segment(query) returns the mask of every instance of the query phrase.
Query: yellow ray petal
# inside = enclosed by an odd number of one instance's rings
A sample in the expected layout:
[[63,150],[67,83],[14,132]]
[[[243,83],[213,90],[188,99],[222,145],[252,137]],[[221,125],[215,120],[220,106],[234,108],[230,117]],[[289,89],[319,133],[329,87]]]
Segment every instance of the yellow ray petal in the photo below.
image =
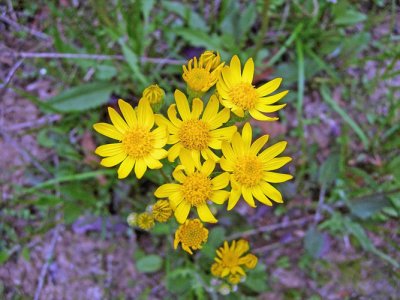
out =
[[251,84],[253,80],[254,70],[254,63],[252,58],[249,58],[245,64],[243,71],[242,78],[243,81]]
[[286,104],[276,105],[265,105],[257,103],[255,107],[255,109],[261,112],[265,113],[269,113],[277,111],[281,109],[286,106]]
[[262,162],[266,162],[274,158],[278,155],[282,153],[286,147],[287,143],[286,141],[281,141],[269,147],[259,154],[259,158],[260,158],[264,161]]
[[171,147],[168,151],[168,160],[171,162],[175,161],[175,159],[179,156],[181,149],[182,151],[182,147],[181,143],[177,143]]
[[225,188],[229,183],[230,175],[228,172],[225,172],[215,177],[211,180],[212,186],[212,190],[220,190]]
[[222,145],[222,152],[226,159],[227,160],[231,162],[234,162],[237,158],[237,153],[234,152],[232,148],[230,143],[227,142],[223,142]]
[[271,96],[263,97],[259,98],[259,103],[263,104],[264,105],[269,105],[274,103],[278,101],[284,97],[289,91],[287,90],[282,92],[281,92]]
[[192,119],[199,119],[200,116],[203,111],[203,101],[200,101],[202,100],[198,98],[194,98],[192,104],[192,111],[191,115]]
[[263,169],[266,170],[270,171],[275,170],[283,166],[292,160],[292,158],[288,157],[278,157],[280,158],[275,158],[267,162],[264,162],[263,165]]
[[206,177],[210,176],[213,171],[214,171],[216,163],[212,160],[206,160],[201,167],[201,173],[203,173]]
[[239,57],[236,55],[234,55],[231,60],[230,63],[230,67],[232,76],[234,80],[234,83],[237,83],[241,81],[242,80],[241,73],[241,65]]
[[207,122],[207,123],[213,119],[218,112],[219,104],[219,102],[216,96],[214,95],[213,94],[210,98],[210,99],[205,108],[202,118],[203,121]]
[[267,143],[269,136],[270,135],[264,135],[260,137],[251,145],[250,150],[250,154],[255,155],[257,155],[261,148]]
[[212,213],[206,203],[203,205],[197,206],[197,210],[200,220],[204,222],[213,223],[217,223],[217,220]]
[[268,182],[277,183],[279,183],[287,181],[293,178],[293,176],[289,174],[285,174],[272,172],[264,172],[263,179]]
[[181,192],[177,191],[179,192],[174,192],[169,195],[169,201],[170,205],[173,210],[177,210],[176,209],[183,200],[183,196],[182,196]]
[[275,121],[279,119],[278,117],[270,117],[266,116],[254,108],[252,109],[250,109],[249,112],[252,117],[257,120],[264,121]]
[[157,188],[157,189],[154,193],[155,196],[159,198],[162,198],[169,197],[172,193],[177,192],[180,190],[180,186],[179,184],[167,183]]
[[236,132],[233,137],[232,142],[233,151],[239,156],[245,155],[244,154],[244,146],[243,141],[239,133],[237,132]]
[[184,174],[183,169],[184,171],[184,166],[180,165],[178,165],[174,170],[172,173],[173,178],[180,183],[183,183],[185,180],[187,176]]
[[235,207],[240,198],[241,194],[242,193],[238,190],[235,190],[233,189],[230,194],[228,202],[228,206],[227,209],[228,211]]
[[252,189],[252,193],[257,200],[264,204],[268,206],[272,206],[272,203],[266,196],[263,192],[261,188],[262,187],[255,187]]
[[224,190],[220,190],[218,191],[214,191],[211,197],[211,201],[217,204],[222,204],[226,201],[230,194],[230,192]]
[[225,159],[226,158],[222,157],[219,162],[221,167],[224,171],[227,171],[232,172],[234,169],[235,165],[233,161]]
[[123,138],[123,134],[119,131],[113,125],[105,123],[97,123],[93,125],[93,128],[98,132],[103,135],[111,138],[117,140],[121,141]]
[[189,214],[189,213],[191,206],[188,202],[184,201],[182,201],[177,207],[174,213],[176,220],[181,224],[185,222]]
[[196,163],[195,162],[189,150],[182,150],[180,156],[181,163],[185,168],[185,173],[187,174],[191,174],[194,172]]
[[138,124],[148,129],[151,129],[154,125],[155,119],[154,114],[150,105],[147,99],[142,98],[139,102],[138,108],[137,111]]
[[113,156],[117,155],[123,152],[124,150],[122,143],[111,143],[113,144],[108,144],[102,145],[96,148],[95,153],[100,156],[104,157]]
[[150,156],[148,156],[143,158],[144,160],[144,161],[148,167],[148,168],[153,169],[158,169],[162,168],[163,165],[162,164],[159,160],[157,160]]
[[187,120],[191,118],[191,115],[187,98],[184,93],[177,89],[174,94],[175,100],[179,114],[180,114],[182,120]]
[[121,132],[121,133],[125,133],[128,129],[128,125],[127,124],[117,112],[112,107],[108,107],[108,111],[111,121],[117,130]]
[[251,126],[247,121],[243,128],[242,132],[242,136],[244,149],[245,152],[248,152],[248,149],[249,151],[252,140],[252,128]]
[[256,89],[259,96],[262,97],[271,93],[272,93],[278,89],[282,81],[282,78],[276,78],[264,84]]
[[112,167],[118,164],[124,160],[127,156],[127,154],[123,152],[117,155],[108,157],[101,160],[100,164],[105,167]]
[[230,114],[230,110],[227,108],[225,108],[219,112],[210,122],[209,120],[210,130],[213,130],[220,127],[229,120]]
[[126,178],[131,172],[133,168],[135,163],[135,159],[134,159],[129,156],[128,155],[124,161],[123,161],[118,169],[118,178],[121,179]]
[[242,194],[244,199],[247,203],[250,206],[254,208],[256,207],[253,196],[250,189],[246,188],[247,187],[242,186]]
[[118,104],[123,116],[129,127],[135,127],[137,124],[137,118],[136,113],[132,106],[127,102],[121,99],[119,99],[118,102]]
[[146,171],[147,170],[147,166],[143,159],[138,159],[135,164],[135,173],[138,179],[141,179]]
[[265,195],[269,198],[278,203],[283,203],[283,201],[281,193],[274,187],[270,184],[264,181],[263,180],[260,184],[262,190]]
[[164,149],[153,149],[151,153],[151,156],[155,159],[159,160],[164,158],[167,157],[168,152]]

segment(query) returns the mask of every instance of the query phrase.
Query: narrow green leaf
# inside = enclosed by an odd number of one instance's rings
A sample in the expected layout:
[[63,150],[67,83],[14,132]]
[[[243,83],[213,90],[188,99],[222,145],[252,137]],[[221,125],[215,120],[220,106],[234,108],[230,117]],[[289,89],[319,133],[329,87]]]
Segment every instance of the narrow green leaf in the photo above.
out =
[[106,103],[109,99],[111,93],[115,87],[115,85],[111,83],[101,82],[96,82],[78,86],[64,91],[58,95],[50,99],[47,103],[51,105],[55,109],[61,112],[71,112],[84,111],[89,109],[94,108]]
[[346,123],[348,123],[358,136],[362,142],[365,149],[369,148],[369,141],[367,136],[366,135],[356,122],[345,112],[331,96],[327,86],[326,85],[322,85],[320,89],[320,93],[321,93],[323,99],[330,105],[332,109],[340,115]]
[[147,85],[148,85],[147,79],[145,77],[141,71],[139,67],[139,61],[137,56],[124,42],[120,42],[123,54],[129,66],[133,72],[132,76],[134,77],[132,78],[138,79],[142,84]]
[[334,182],[334,180],[338,177],[339,169],[339,163],[340,161],[339,156],[337,153],[333,153],[328,157],[320,167],[318,180],[321,186],[323,185],[328,186]]

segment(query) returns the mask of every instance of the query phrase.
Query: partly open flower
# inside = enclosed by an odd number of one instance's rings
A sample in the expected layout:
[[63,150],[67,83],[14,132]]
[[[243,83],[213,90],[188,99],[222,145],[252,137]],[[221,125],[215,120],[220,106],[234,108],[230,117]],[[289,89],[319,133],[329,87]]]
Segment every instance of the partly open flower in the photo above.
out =
[[181,164],[176,167],[172,174],[174,178],[178,183],[170,183],[160,186],[155,192],[155,197],[162,198],[168,197],[175,216],[179,223],[184,223],[188,217],[191,208],[195,207],[202,222],[216,223],[217,220],[210,210],[207,203],[209,200],[217,204],[223,204],[229,195],[228,191],[223,190],[229,183],[229,173],[226,172],[211,179],[211,175],[215,167],[215,162],[212,160],[206,160],[201,166],[200,161],[194,161],[188,152],[186,151],[181,154]]
[[219,77],[222,68],[224,63],[219,64],[218,66],[212,69],[213,65],[211,61],[206,64],[203,58],[199,60],[195,57],[189,61],[187,67],[183,64],[183,74],[182,76],[186,83],[187,83],[188,91],[190,94],[198,97],[208,91],[211,87],[215,85]]
[[248,122],[243,126],[242,135],[236,132],[231,143],[223,143],[222,148],[223,156],[220,161],[221,168],[225,171],[231,173],[230,179],[232,188],[228,203],[228,210],[231,210],[237,203],[242,194],[244,200],[252,207],[256,207],[254,199],[255,198],[262,203],[272,207],[270,199],[279,203],[283,202],[281,193],[269,183],[277,183],[284,182],[291,179],[292,175],[273,172],[270,172],[276,170],[291,161],[291,157],[275,157],[285,150],[287,142],[283,141],[271,146],[260,153],[259,152],[266,143],[268,139],[268,135],[261,136],[252,144],[252,128]]
[[155,220],[159,222],[166,222],[172,215],[172,208],[171,208],[168,200],[158,200],[152,207],[152,213]]
[[[161,115],[156,115],[156,121],[158,125],[167,126],[170,133],[168,143],[173,145],[168,152],[168,157],[169,161],[174,161],[181,153],[184,148],[190,151],[195,160],[198,160],[201,154],[204,159],[213,159],[217,161],[219,158],[215,155],[211,149],[221,149],[221,145],[222,141],[230,141],[233,135],[237,130],[236,126],[232,126],[221,128],[229,119],[230,114],[229,109],[224,109],[219,112],[219,100],[214,96],[211,97],[203,113],[203,102],[198,98],[194,98],[191,112],[187,98],[181,91],[176,90],[174,95],[176,103],[171,105],[168,110],[168,116],[169,120]],[[181,118],[177,118],[177,109]]]
[[216,51],[205,50],[201,55],[199,61],[200,59],[200,64],[204,65],[211,64],[211,70],[213,70],[221,66],[221,61],[220,54]]
[[158,84],[154,84],[149,86],[143,91],[141,100],[142,99],[147,99],[153,109],[153,110],[157,111],[161,108],[164,101],[164,98],[165,94],[164,90],[157,85]]
[[174,246],[175,250],[181,242],[183,250],[193,255],[192,249],[193,250],[201,249],[203,244],[207,241],[208,237],[208,230],[203,226],[202,222],[198,219],[189,219],[185,221],[185,223],[180,225],[175,234]]
[[284,91],[271,96],[266,96],[276,91],[280,85],[282,80],[281,78],[277,78],[257,88],[254,87],[252,83],[254,74],[254,63],[252,58],[248,59],[242,73],[241,64],[238,56],[234,55],[232,58],[229,66],[225,66],[221,72],[220,78],[217,84],[217,88],[218,92],[221,97],[221,101],[224,106],[230,108],[238,117],[244,117],[244,113],[248,112],[254,119],[266,121],[273,121],[279,119],[275,117],[273,118],[264,115],[263,113],[269,113],[277,111],[285,106],[287,104],[277,105],[271,105],[283,98],[289,91]]
[[112,124],[102,123],[93,124],[94,129],[101,134],[118,141],[117,143],[113,143],[100,146],[96,149],[95,153],[105,158],[101,160],[100,164],[106,167],[112,167],[120,163],[118,171],[118,179],[126,178],[134,168],[136,176],[140,179],[144,174],[148,168],[153,169],[157,169],[163,167],[159,160],[167,156],[167,152],[164,148],[168,138],[167,127],[162,127],[152,130],[154,126],[154,114],[147,99],[141,99],[136,112],[131,105],[120,99],[118,102],[123,118],[110,106],[108,110]]
[[[257,258],[252,254],[243,255],[248,251],[250,247],[248,242],[244,240],[234,240],[230,246],[226,240],[223,246],[216,250],[217,256],[214,258],[215,262],[211,267],[211,271],[214,276],[223,278],[229,275],[231,276],[227,279],[233,284],[237,284],[240,281],[242,277],[246,275],[245,270],[248,269],[252,269],[256,266],[257,262]],[[246,263],[250,260],[252,260],[252,264],[250,265]]]
[[142,229],[147,231],[153,228],[155,224],[154,219],[152,214],[148,212],[143,212],[137,216],[137,226]]

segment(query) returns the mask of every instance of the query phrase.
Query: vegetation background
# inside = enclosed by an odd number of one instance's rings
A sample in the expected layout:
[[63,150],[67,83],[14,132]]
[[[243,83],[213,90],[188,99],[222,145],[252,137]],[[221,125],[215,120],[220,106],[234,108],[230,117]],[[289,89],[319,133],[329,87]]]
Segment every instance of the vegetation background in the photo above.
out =
[[[400,7],[396,0],[352,1],[348,0],[180,1],[99,0],[17,1],[8,0],[0,2],[0,186],[0,299],[224,299],[210,282],[209,268],[216,249],[223,239],[246,237],[259,258],[259,265],[239,288],[224,298],[233,299],[396,299],[400,297],[399,274],[400,246],[400,134]],[[122,181],[116,180],[115,171],[100,168],[93,150],[103,140],[92,131],[92,123],[107,119],[105,106],[115,105],[119,97],[135,104],[147,84],[157,83],[167,91],[167,103],[171,102],[174,88],[185,89],[181,75],[182,63],[206,49],[217,50],[227,62],[234,53],[245,59],[254,57],[258,84],[281,76],[285,87],[291,91],[284,101],[289,105],[280,113],[280,122],[258,124],[258,134],[269,133],[274,141],[289,140],[287,152],[294,158],[287,171],[294,175],[294,180],[279,186],[287,202],[272,208],[260,206],[254,210],[241,205],[234,214],[221,215],[217,226],[212,227],[209,242],[199,255],[190,260],[184,252],[171,250],[173,228],[159,225],[150,234],[127,227],[125,219],[130,212],[144,209],[146,203],[153,201],[152,192],[160,179],[155,171],[139,182],[132,177]]]

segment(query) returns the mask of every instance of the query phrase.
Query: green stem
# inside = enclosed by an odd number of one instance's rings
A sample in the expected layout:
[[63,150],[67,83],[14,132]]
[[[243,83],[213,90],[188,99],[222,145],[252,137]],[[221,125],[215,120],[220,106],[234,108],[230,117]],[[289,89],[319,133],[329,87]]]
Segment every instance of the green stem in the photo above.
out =
[[167,176],[163,170],[164,169],[159,169],[160,172],[162,176],[166,183],[172,182],[171,181],[168,176]]

